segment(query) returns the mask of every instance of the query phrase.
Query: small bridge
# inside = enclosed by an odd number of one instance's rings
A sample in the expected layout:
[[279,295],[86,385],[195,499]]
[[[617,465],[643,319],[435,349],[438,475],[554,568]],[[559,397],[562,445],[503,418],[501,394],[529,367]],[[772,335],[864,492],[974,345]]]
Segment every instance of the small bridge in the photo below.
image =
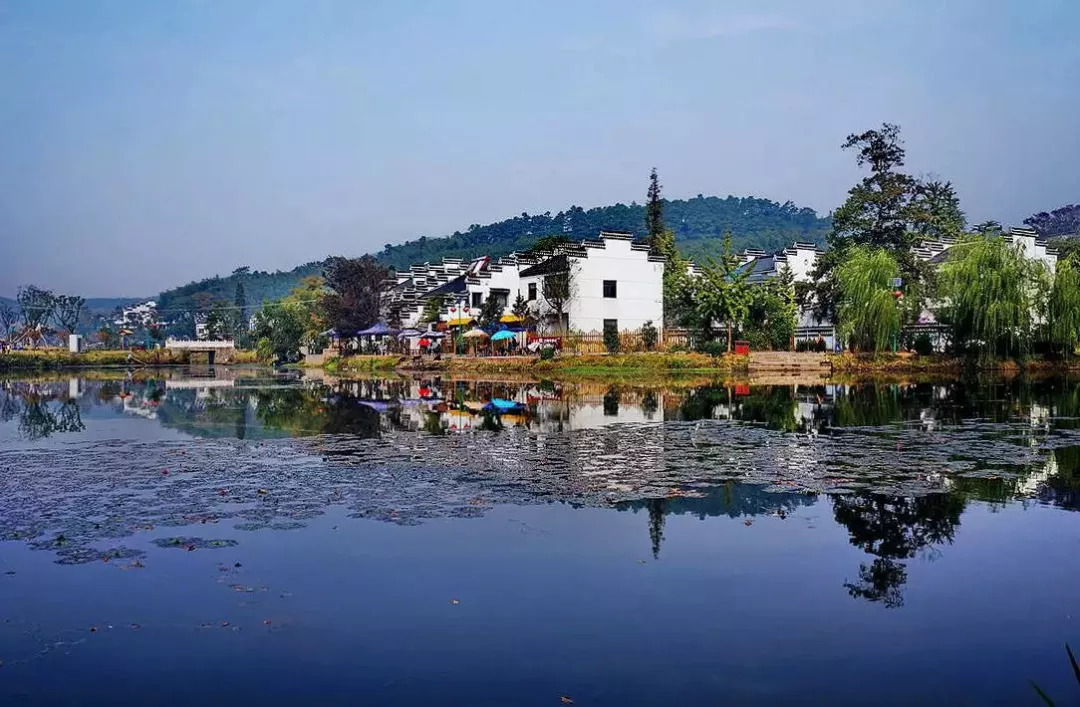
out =
[[220,354],[219,362],[225,363],[231,360],[235,354],[235,341],[227,340],[220,341],[202,340],[172,339],[166,339],[165,349],[187,351],[193,353],[207,353],[209,365],[213,365]]

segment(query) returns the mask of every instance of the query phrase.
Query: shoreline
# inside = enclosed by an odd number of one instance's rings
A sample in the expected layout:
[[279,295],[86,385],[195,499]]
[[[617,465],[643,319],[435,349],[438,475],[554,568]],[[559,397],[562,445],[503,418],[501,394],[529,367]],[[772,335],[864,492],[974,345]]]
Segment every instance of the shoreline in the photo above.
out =
[[[98,350],[75,353],[62,349],[32,349],[0,352],[0,371],[41,370],[55,370],[114,367],[121,368],[150,368],[198,364],[198,353],[193,363],[191,352],[174,350],[158,349],[135,351],[123,350]],[[248,365],[258,363],[254,351],[237,351],[232,361],[214,363],[223,366]]]
[[[909,354],[798,354],[790,352],[761,352],[747,356],[726,355],[719,357],[696,353],[641,353],[563,355],[546,361],[534,356],[496,357],[469,357],[447,356],[438,361],[428,359],[421,361],[401,355],[360,355],[330,359],[321,365],[302,367],[336,377],[387,375],[442,375],[465,378],[483,376],[541,379],[632,381],[660,381],[678,378],[719,379],[760,384],[807,384],[842,383],[854,380],[902,380],[956,379],[984,376],[1058,376],[1080,371],[1080,359],[976,362],[941,356],[922,357]],[[60,349],[0,352],[0,373],[97,369],[151,369],[200,364],[187,352],[175,352],[163,349],[136,352],[129,362],[127,350],[92,351],[75,354]],[[261,365],[252,351],[239,351],[233,360],[214,364],[223,367]]]

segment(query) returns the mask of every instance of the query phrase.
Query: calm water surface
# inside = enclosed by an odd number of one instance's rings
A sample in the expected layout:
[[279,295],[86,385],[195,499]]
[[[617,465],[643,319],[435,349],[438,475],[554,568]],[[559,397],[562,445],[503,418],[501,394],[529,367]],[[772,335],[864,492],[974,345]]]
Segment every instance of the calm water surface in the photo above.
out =
[[102,372],[0,381],[0,704],[199,704],[560,705],[695,705],[1040,704],[1030,679],[1066,705],[1079,696],[1062,644],[1080,645],[1080,383],[1062,381],[843,386],[614,385],[413,380],[330,381],[260,370],[193,369],[151,373]]

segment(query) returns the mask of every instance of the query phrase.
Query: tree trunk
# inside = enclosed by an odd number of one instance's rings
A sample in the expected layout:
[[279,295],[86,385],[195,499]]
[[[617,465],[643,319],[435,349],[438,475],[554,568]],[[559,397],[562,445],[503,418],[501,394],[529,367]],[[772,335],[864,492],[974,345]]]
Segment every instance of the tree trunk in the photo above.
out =
[[727,352],[730,353],[732,352],[733,324],[729,321],[727,325]]

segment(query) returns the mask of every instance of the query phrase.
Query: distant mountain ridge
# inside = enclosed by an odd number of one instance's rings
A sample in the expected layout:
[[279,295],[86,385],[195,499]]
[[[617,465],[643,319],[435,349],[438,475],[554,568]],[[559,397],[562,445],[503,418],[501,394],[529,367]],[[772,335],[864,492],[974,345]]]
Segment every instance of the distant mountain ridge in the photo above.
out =
[[[85,310],[94,314],[107,314],[112,312],[118,307],[125,307],[134,304],[154,300],[153,296],[149,297],[119,297],[97,298],[86,298]],[[17,300],[13,298],[5,297],[0,296],[0,304],[6,304],[17,311],[19,308]]]
[[[679,249],[690,258],[699,259],[720,251],[723,233],[731,231],[734,248],[757,248],[773,252],[798,241],[822,244],[832,222],[826,217],[819,217],[813,209],[754,197],[707,197],[700,195],[686,200],[664,200],[665,222],[675,233]],[[549,212],[533,215],[527,213],[487,225],[473,224],[464,231],[441,237],[423,237],[397,245],[387,244],[374,257],[394,269],[403,269],[413,264],[450,257],[471,258],[482,255],[499,256],[529,248],[541,236],[564,234],[575,239],[594,237],[602,229],[629,232],[644,237],[644,206],[636,203],[620,204],[586,209],[574,206],[553,215]],[[253,271],[244,276],[245,295],[249,306],[257,307],[261,302],[282,298],[305,276],[321,274],[324,261],[313,261],[287,271],[267,272]],[[166,311],[191,307],[197,297],[232,300],[235,294],[237,279],[231,275],[208,278],[162,292],[158,298],[159,309]]]

